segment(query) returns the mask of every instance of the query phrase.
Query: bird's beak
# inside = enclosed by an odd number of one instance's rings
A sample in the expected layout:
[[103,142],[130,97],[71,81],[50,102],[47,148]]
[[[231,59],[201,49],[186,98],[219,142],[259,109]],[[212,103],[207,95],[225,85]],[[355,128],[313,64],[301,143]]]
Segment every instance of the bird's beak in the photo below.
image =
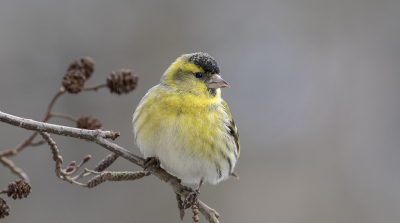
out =
[[206,81],[206,84],[208,88],[216,89],[220,88],[229,87],[229,85],[226,81],[222,79],[220,75],[216,74],[212,74],[214,75],[211,75],[210,79]]

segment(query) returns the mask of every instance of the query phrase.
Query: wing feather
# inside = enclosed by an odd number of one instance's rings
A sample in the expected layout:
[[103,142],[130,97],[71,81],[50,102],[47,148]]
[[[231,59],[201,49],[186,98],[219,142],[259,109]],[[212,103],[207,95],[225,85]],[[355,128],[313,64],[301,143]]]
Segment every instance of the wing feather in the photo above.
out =
[[240,153],[240,149],[239,134],[237,128],[230,112],[229,108],[227,104],[223,99],[221,103],[222,104],[229,117],[230,122],[228,128],[229,128],[229,132],[228,133],[234,138],[236,145],[237,153],[239,157]]

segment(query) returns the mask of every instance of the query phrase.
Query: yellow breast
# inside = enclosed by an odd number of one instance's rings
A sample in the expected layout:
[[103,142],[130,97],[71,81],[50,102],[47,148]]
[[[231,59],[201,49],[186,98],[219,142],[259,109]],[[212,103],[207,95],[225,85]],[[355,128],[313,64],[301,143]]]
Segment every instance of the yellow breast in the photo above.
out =
[[161,85],[157,85],[151,89],[141,101],[134,115],[133,124],[137,144],[145,157],[157,157],[165,169],[170,173],[189,183],[197,183],[202,179],[213,184],[217,183],[228,178],[234,167],[237,159],[235,139],[229,133],[228,125],[230,121],[229,117],[221,103],[220,91],[217,92],[217,97],[208,99],[194,96],[175,91],[168,87]]
[[153,147],[166,147],[166,144],[173,144],[180,147],[183,150],[190,150],[202,156],[209,156],[216,152],[216,148],[226,147],[225,142],[226,128],[224,120],[228,120],[228,116],[221,105],[220,91],[218,91],[216,97],[212,98],[202,98],[185,93],[177,92],[162,86],[157,86],[151,89],[142,101],[135,114],[134,121],[134,130],[136,134],[136,140],[146,148]]

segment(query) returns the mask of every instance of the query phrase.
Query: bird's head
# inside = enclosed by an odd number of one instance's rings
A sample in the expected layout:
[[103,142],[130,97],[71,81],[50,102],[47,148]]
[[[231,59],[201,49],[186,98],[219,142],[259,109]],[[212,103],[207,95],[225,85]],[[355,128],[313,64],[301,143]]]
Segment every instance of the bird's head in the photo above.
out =
[[190,93],[199,96],[215,97],[220,91],[219,89],[225,87],[229,87],[228,83],[221,78],[219,66],[213,57],[212,58],[209,54],[197,52],[199,53],[185,54],[180,57],[173,63],[171,65],[164,74],[161,80],[161,83],[183,93]]

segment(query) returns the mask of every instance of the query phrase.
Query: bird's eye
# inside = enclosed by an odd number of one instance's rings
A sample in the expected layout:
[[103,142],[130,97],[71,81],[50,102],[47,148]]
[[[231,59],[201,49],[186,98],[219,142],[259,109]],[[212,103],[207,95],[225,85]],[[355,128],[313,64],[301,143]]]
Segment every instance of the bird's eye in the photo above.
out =
[[196,72],[195,75],[196,78],[202,78],[203,74],[200,72]]

